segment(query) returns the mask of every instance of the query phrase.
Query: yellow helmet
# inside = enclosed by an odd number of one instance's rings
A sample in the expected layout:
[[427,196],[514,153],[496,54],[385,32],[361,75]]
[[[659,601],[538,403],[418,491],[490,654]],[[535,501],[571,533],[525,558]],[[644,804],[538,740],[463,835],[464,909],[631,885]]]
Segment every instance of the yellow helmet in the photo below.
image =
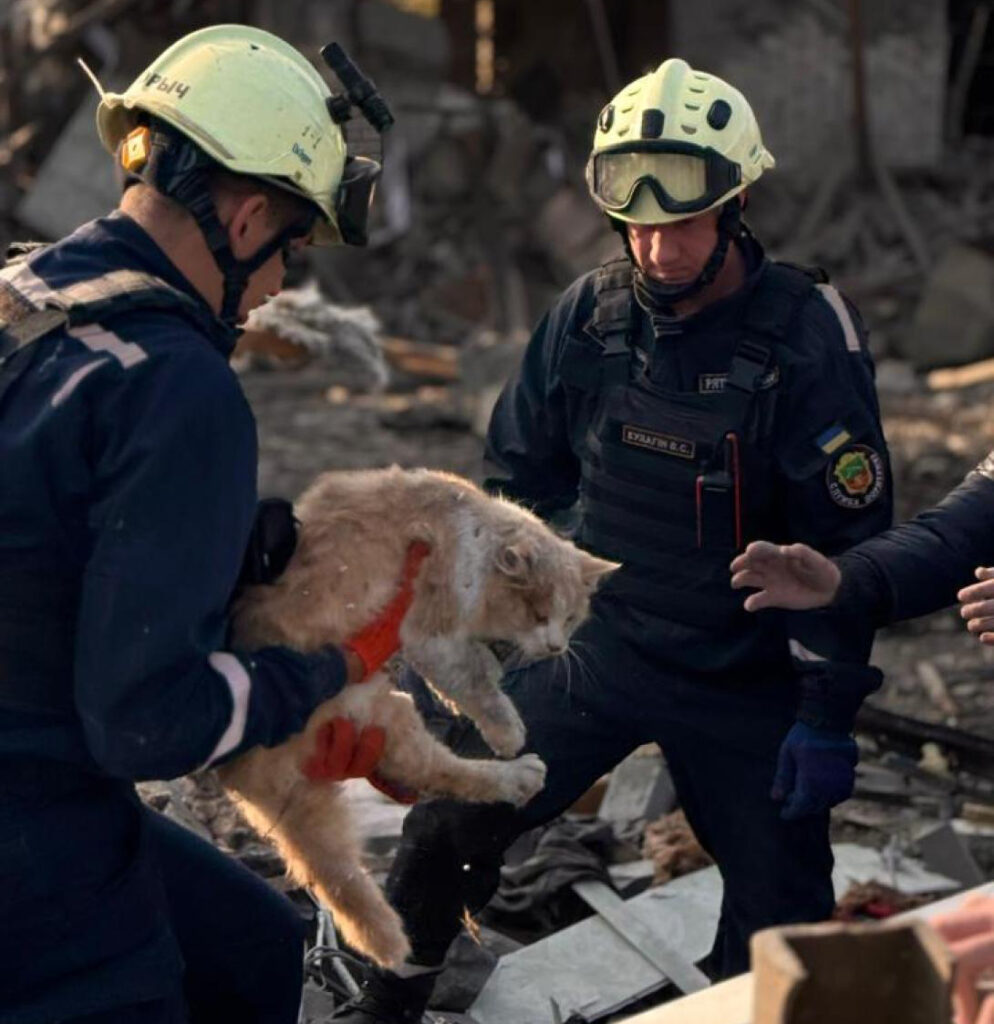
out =
[[123,94],[103,93],[97,112],[97,128],[103,144],[112,154],[136,126],[140,112],[153,115],[187,137],[216,163],[235,173],[255,176],[309,200],[320,213],[312,239],[319,244],[333,244],[342,241],[335,209],[348,151],[342,131],[329,114],[330,89],[316,69],[293,47],[272,34],[253,27],[236,24],[212,26],[187,35],[168,48],[145,69]]
[[773,156],[764,146],[754,113],[741,93],[718,77],[694,70],[684,61],[674,57],[624,88],[600,113],[585,177],[593,199],[609,216],[630,223],[655,224],[675,222],[721,206],[775,165]]

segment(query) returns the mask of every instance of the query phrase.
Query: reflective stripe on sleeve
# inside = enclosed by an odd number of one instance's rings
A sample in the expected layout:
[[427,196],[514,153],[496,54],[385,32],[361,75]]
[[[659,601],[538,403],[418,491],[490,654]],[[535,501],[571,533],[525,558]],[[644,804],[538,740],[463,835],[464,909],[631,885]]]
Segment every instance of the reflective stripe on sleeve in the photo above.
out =
[[215,749],[208,758],[205,767],[237,747],[244,737],[247,721],[251,684],[249,674],[240,660],[229,652],[214,652],[207,658],[212,668],[226,680],[231,693],[233,705],[231,718]]
[[67,333],[81,342],[92,351],[112,354],[126,369],[148,358],[144,348],[135,343],[125,341],[113,332],[106,330],[99,325],[87,325],[69,329]]
[[847,350],[851,352],[859,352],[861,348],[859,338],[849,310],[844,300],[836,288],[829,284],[822,283],[815,286],[826,300],[836,314],[843,331]]
[[827,659],[807,648],[798,641],[791,638],[788,643],[791,656],[798,661],[803,662],[822,662]]

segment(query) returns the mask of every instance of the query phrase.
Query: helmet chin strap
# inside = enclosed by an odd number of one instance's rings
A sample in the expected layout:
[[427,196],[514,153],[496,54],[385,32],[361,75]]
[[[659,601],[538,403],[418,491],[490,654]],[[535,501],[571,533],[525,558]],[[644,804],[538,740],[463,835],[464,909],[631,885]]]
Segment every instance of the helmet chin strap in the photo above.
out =
[[223,280],[222,300],[219,318],[230,329],[236,328],[242,298],[253,273],[293,239],[306,236],[312,229],[317,215],[315,210],[299,223],[289,225],[247,259],[237,259],[231,249],[227,229],[221,222],[210,188],[210,173],[216,165],[187,138],[151,119],[151,154],[145,165],[138,173],[125,173],[124,186],[137,181],[145,181],[184,207],[192,216],[200,231]]
[[313,224],[313,217],[309,225],[297,224],[285,228],[248,258],[240,260],[235,257],[230,246],[227,230],[220,220],[205,177],[191,176],[189,194],[183,195],[184,189],[179,189],[173,195],[192,215],[200,230],[223,279],[222,301],[219,317],[226,326],[233,328],[237,325],[242,298],[253,273],[293,239],[307,234]]
[[653,278],[642,270],[634,257],[625,223],[611,217],[612,225],[622,236],[627,254],[633,265],[633,286],[637,301],[648,312],[672,313],[672,307],[677,303],[698,294],[715,280],[725,262],[730,242],[741,234],[743,226],[741,222],[741,206],[737,196],[723,203],[717,226],[717,242],[700,273],[692,281],[678,284],[666,284]]

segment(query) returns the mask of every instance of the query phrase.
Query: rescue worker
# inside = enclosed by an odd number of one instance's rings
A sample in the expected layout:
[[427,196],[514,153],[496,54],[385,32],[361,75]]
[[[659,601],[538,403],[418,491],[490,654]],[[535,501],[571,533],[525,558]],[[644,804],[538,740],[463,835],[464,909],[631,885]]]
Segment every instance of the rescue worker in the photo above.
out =
[[[717,979],[747,969],[749,935],[770,924],[826,919],[833,907],[828,809],[851,794],[857,753],[850,731],[859,702],[879,684],[879,674],[866,666],[873,631],[857,624],[840,631],[807,616],[747,615],[729,585],[728,560],[754,536],[810,541],[837,552],[885,528],[891,520],[890,478],[864,329],[855,310],[819,273],[769,261],[741,218],[747,189],[774,165],[746,99],[728,83],[672,58],[626,87],[601,111],[586,174],[590,192],[625,240],[628,255],[578,279],[542,319],[493,413],[485,449],[493,471],[487,485],[554,520],[578,503],[577,540],[594,552],[622,563],[593,600],[591,618],[578,630],[569,675],[561,659],[510,672],[504,683],[528,727],[527,744],[549,767],[546,789],[521,811],[434,801],[413,809],[386,889],[412,937],[413,956],[398,974],[375,972],[358,998],[334,1019],[348,1024],[418,1021],[449,943],[459,931],[463,911],[482,908],[498,885],[502,853],[516,836],[564,812],[594,781],[642,743],[660,742],[689,822],[720,868],[725,886],[720,925],[706,969]],[[485,750],[467,725],[456,723],[445,739],[462,751]]]
[[[217,26],[189,35],[165,51],[123,94],[102,94],[96,122],[102,142],[116,157],[127,185],[119,210],[9,264],[0,274],[0,1017],[4,1024],[239,1022],[295,1024],[302,985],[303,927],[291,903],[233,860],[139,803],[133,782],[176,777],[299,731],[315,705],[366,676],[393,651],[409,595],[404,592],[348,645],[304,655],[277,646],[247,653],[226,647],[226,613],[247,548],[242,582],[265,582],[290,554],[294,537],[265,515],[254,533],[257,461],[255,421],[228,362],[241,320],[282,283],[287,254],[307,244],[361,243],[377,163],[351,157],[332,113],[343,105],[300,53],[266,32],[243,26]],[[367,774],[374,770],[383,736],[331,728],[305,766],[313,779]]]
[[[829,608],[872,623],[877,627],[934,612],[959,600],[969,629],[987,644],[994,640],[994,571],[985,567],[994,564],[994,453],[989,454],[940,504],[830,560],[805,544],[779,545],[757,540],[732,562],[732,587],[757,589],[744,600],[747,611],[771,607],[797,609]],[[972,575],[982,582],[965,586]]]

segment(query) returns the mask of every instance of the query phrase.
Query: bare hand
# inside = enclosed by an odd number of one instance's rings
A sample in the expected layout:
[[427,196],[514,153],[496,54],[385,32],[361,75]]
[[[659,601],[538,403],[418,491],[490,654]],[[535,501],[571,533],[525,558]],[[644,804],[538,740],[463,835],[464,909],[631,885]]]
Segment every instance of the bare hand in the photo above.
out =
[[956,1024],[994,1024],[994,997],[984,998],[977,985],[980,976],[994,967],[994,897],[977,895],[967,899],[957,910],[933,918],[930,923],[945,941],[955,958],[954,990],[953,997]]
[[758,588],[758,592],[748,596],[744,603],[745,609],[750,612],[769,607],[802,610],[823,607],[833,600],[840,584],[841,574],[836,565],[827,558],[804,544],[778,545],[763,541],[755,541],[731,562],[732,577],[731,586],[736,589],[751,587]]
[[961,604],[960,614],[967,622],[967,629],[978,636],[981,643],[994,647],[994,568],[979,567],[975,571],[976,579],[983,581],[961,589],[957,596]]

